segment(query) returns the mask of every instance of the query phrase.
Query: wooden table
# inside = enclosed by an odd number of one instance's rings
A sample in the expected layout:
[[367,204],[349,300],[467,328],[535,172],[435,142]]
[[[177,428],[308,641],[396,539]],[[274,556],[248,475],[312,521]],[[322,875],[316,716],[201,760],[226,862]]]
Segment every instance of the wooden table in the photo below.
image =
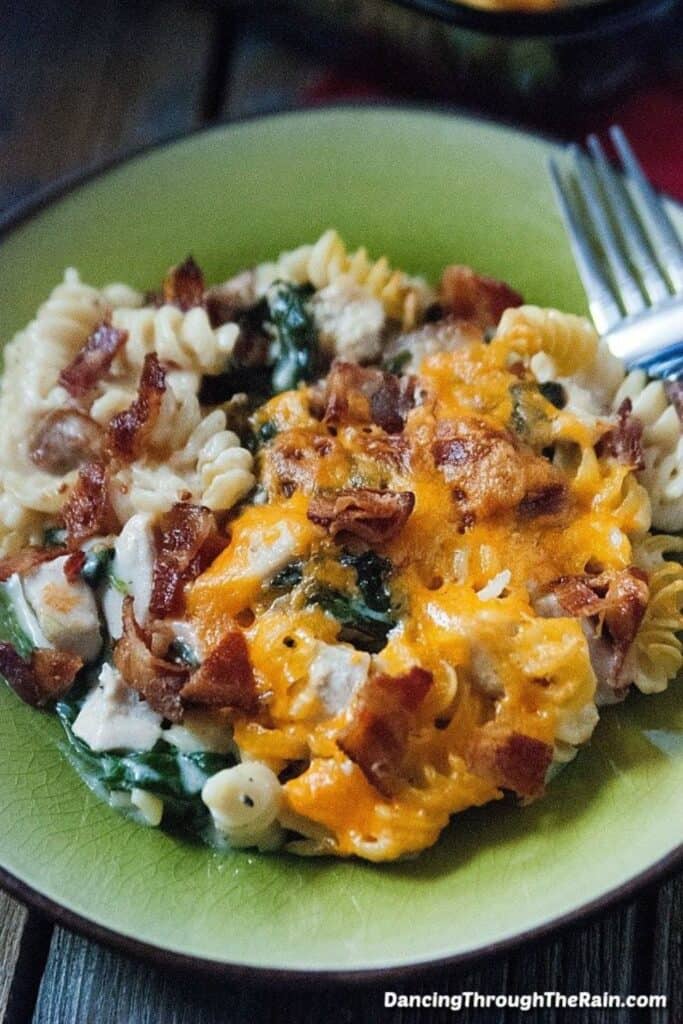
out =
[[[327,73],[323,59],[267,37],[262,20],[239,9],[159,0],[137,3],[44,0],[31,14],[4,11],[0,68],[0,123],[3,167],[0,208],[7,208],[65,174],[122,154],[138,146],[221,118],[281,108],[314,93]],[[91,1022],[131,1024],[287,1021],[308,1024],[386,1020],[431,1022],[454,1018],[448,1011],[382,1009],[383,987],[329,988],[313,993],[291,989],[269,991],[177,974],[133,960],[73,934],[0,893],[0,1023],[12,1024],[31,1019],[45,1024]],[[683,1020],[683,876],[679,876],[580,926],[571,927],[556,938],[471,967],[446,972],[401,986],[404,991],[532,992],[545,990],[667,994],[670,1008],[649,1013],[604,1010],[573,1011],[570,1019],[578,1024],[640,1020],[677,1024]],[[493,1011],[464,1011],[456,1017],[463,1022],[517,1020],[516,1014]],[[567,1018],[562,1011],[520,1015],[519,1019],[553,1023]]]

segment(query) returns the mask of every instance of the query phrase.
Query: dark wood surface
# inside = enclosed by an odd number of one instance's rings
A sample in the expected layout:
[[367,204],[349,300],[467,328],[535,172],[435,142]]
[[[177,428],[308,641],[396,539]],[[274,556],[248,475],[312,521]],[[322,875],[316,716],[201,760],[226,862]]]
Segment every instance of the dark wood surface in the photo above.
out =
[[[145,144],[224,117],[277,109],[319,94],[329,77],[325,56],[272,38],[262,18],[241,4],[226,7],[160,0],[136,3],[45,0],[39,5],[4,5],[0,18],[0,142],[3,172],[0,181],[0,213],[62,176]],[[331,987],[314,993],[290,989],[270,990],[209,980],[156,968],[74,935],[0,893],[0,1023],[75,1024],[97,1022],[192,1024],[292,1021],[296,1024],[337,1024],[381,1020],[433,1022],[457,1019],[465,1022],[538,1021],[556,1024],[569,1018],[577,1024],[618,1024],[634,1020],[679,1024],[683,1021],[683,877],[677,877],[580,926],[573,926],[554,938],[483,963],[392,986],[403,991],[522,993],[544,990],[667,994],[669,1009],[656,1011],[581,1010],[518,1014],[512,1011],[384,1010],[383,986]]]

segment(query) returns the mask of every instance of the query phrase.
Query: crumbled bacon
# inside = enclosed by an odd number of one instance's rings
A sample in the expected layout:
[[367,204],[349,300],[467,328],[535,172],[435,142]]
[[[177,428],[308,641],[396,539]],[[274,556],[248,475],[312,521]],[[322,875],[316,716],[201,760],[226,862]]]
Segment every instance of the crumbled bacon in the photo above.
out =
[[184,262],[171,268],[163,281],[163,299],[164,303],[178,306],[181,310],[186,311],[192,308],[203,304],[205,283],[202,271],[190,255]]
[[0,559],[0,583],[5,581],[15,574],[24,575],[43,563],[50,561],[67,553],[68,549],[64,546],[43,547],[28,547]]
[[150,603],[150,612],[159,618],[173,614],[180,615],[184,612],[184,586],[206,569],[228,543],[228,538],[219,533],[214,515],[207,508],[189,503],[177,503],[162,517],[155,529],[156,554],[154,563],[152,593]]
[[597,575],[564,576],[552,583],[548,589],[566,615],[590,620],[586,629],[591,661],[599,683],[604,690],[618,696],[624,695],[631,680],[623,678],[627,655],[640,626],[649,600],[649,590],[646,573],[634,566],[619,570],[609,570]]
[[135,619],[132,597],[128,596],[124,599],[122,615],[123,635],[115,647],[113,661],[127,685],[140,694],[155,712],[176,723],[182,719],[183,711],[180,693],[189,676],[189,669],[153,654],[150,648],[150,638]]
[[215,327],[234,320],[257,304],[258,300],[256,289],[256,273],[252,270],[246,270],[221,284],[214,286],[207,290],[204,296],[204,300],[211,323]]
[[101,427],[87,415],[75,409],[56,409],[41,419],[33,436],[30,441],[29,454],[33,463],[46,472],[61,476],[80,466],[85,462],[98,456],[101,450],[103,437]]
[[119,330],[107,322],[103,322],[93,332],[69,365],[60,373],[59,382],[73,398],[80,398],[93,388],[109,369],[115,357],[128,338],[127,331]]
[[326,424],[334,424],[343,420],[360,423],[374,423],[389,433],[400,433],[403,429],[408,413],[415,403],[415,378],[410,376],[401,377],[369,367],[363,367],[355,363],[335,361],[330,369],[323,392],[313,407]]
[[440,303],[447,312],[461,319],[473,322],[483,330],[496,327],[505,309],[520,306],[523,301],[522,296],[504,283],[489,277],[477,274],[467,266],[451,265],[444,270],[440,285]]
[[517,509],[520,515],[527,516],[556,513],[563,507],[566,497],[566,485],[557,469],[508,431],[500,429],[474,417],[440,422],[431,450],[436,466],[441,468],[448,483],[452,485],[454,498],[458,503],[461,514],[469,519],[483,519],[507,510]]
[[183,688],[180,695],[184,703],[216,708],[230,708],[252,715],[258,708],[257,690],[244,634],[236,628],[226,633],[219,643],[208,655]]
[[108,447],[112,455],[124,461],[134,461],[141,453],[149,436],[155,427],[161,408],[161,404],[166,387],[166,374],[155,353],[151,352],[145,358],[138,387],[138,395],[128,409],[124,410],[113,417],[108,427]]
[[77,550],[68,557],[64,565],[64,575],[69,583],[75,583],[80,577],[81,572],[85,564],[86,558],[85,552],[81,550]]
[[404,755],[406,742],[416,713],[433,682],[432,673],[416,666],[400,677],[381,674],[370,677],[351,706],[352,719],[338,739],[339,748],[359,766],[370,782],[385,795],[390,795],[395,789]]
[[669,381],[665,383],[665,392],[669,401],[675,408],[682,426],[683,424],[683,380]]
[[541,796],[544,790],[546,773],[552,761],[553,749],[551,745],[515,731],[494,725],[480,730],[473,741],[468,752],[467,762],[471,771],[489,780],[497,787],[515,792],[518,796],[530,800]]
[[617,412],[618,420],[617,425],[613,427],[601,438],[596,447],[599,456],[612,456],[618,461],[634,470],[641,470],[645,466],[642,442],[643,425],[640,419],[632,414],[632,404],[631,399],[627,397],[622,402]]
[[70,688],[83,663],[81,659],[74,654],[50,649],[36,649],[28,661],[22,658],[11,644],[0,642],[0,672],[20,699],[31,706],[39,707],[65,694]]
[[313,522],[327,529],[331,536],[343,535],[356,537],[370,544],[378,544],[387,541],[400,532],[414,508],[415,498],[413,492],[396,492],[360,488],[341,490],[332,495],[316,495],[310,501],[307,517]]
[[76,482],[61,512],[67,531],[71,547],[79,546],[81,542],[95,535],[112,533],[118,531],[118,522],[110,502],[107,470],[102,462],[96,460],[87,463],[81,468]]

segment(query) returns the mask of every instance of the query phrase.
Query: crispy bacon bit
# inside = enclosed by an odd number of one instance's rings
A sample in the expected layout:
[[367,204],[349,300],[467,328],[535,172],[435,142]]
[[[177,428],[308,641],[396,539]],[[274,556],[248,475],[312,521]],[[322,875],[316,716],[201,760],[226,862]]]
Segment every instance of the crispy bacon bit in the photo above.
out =
[[85,414],[74,409],[59,409],[51,412],[41,420],[30,442],[29,454],[33,463],[46,472],[61,476],[80,466],[85,462],[99,456],[102,444],[102,431],[99,425]]
[[543,794],[546,774],[552,760],[553,750],[551,745],[529,736],[494,725],[490,728],[485,726],[475,738],[468,753],[468,765],[471,771],[487,779],[500,788],[511,790],[521,797],[531,801]]
[[327,529],[332,537],[342,534],[356,537],[370,544],[383,543],[399,533],[414,508],[415,496],[411,491],[401,492],[383,491],[359,488],[355,489],[343,489],[330,496],[318,495],[312,498],[308,511],[308,518],[313,522]]
[[230,321],[234,321],[239,315],[245,313],[258,303],[256,288],[256,273],[252,270],[246,270],[221,284],[214,286],[206,291],[204,298],[207,310],[212,326],[216,327]]
[[109,369],[114,359],[127,339],[127,332],[116,328],[104,321],[91,334],[83,347],[68,366],[60,373],[59,382],[75,399],[81,397],[94,387]]
[[95,535],[112,533],[118,531],[118,522],[110,502],[107,470],[101,461],[91,461],[81,467],[77,480],[62,511],[62,515],[68,534],[70,546],[78,546],[84,541]]
[[5,581],[15,574],[24,575],[43,563],[50,561],[67,553],[67,548],[63,546],[56,546],[47,548],[29,547],[0,559],[0,583]]
[[432,444],[432,454],[435,464],[441,468],[463,515],[480,520],[507,510],[516,509],[524,516],[555,513],[561,509],[566,497],[566,486],[558,470],[508,431],[500,429],[473,417],[439,423],[437,439]]
[[561,511],[565,503],[567,491],[564,482],[555,482],[542,487],[536,491],[528,491],[518,506],[519,515],[526,517],[534,517],[544,515],[554,515]]
[[632,414],[632,404],[631,399],[627,397],[622,402],[617,412],[618,420],[617,425],[613,427],[601,438],[596,447],[599,456],[612,456],[618,461],[634,470],[641,470],[645,466],[642,442],[643,425],[640,419]]
[[184,610],[184,587],[208,567],[228,543],[228,538],[219,533],[213,513],[201,506],[187,503],[177,503],[161,519],[155,529],[156,556],[154,564],[152,593],[150,603],[150,612],[160,619],[172,614],[181,615]]
[[415,403],[415,378],[408,376],[401,377],[375,369],[348,362],[335,361],[328,375],[324,391],[314,411],[319,414],[325,423],[333,424],[344,420],[361,423],[374,423],[389,433],[400,433],[403,429],[408,413]]
[[634,566],[625,569],[606,571],[598,575],[565,576],[552,583],[549,590],[567,615],[591,620],[586,629],[592,666],[605,695],[623,696],[631,682],[625,675],[627,667],[626,658],[643,618],[649,599],[649,590],[646,573]]
[[682,426],[683,426],[683,380],[665,382],[665,392],[669,401],[675,408]]
[[68,557],[64,565],[64,575],[69,583],[75,583],[80,577],[81,572],[85,564],[86,558],[85,552],[81,550],[77,550]]
[[176,723],[182,719],[183,711],[180,693],[188,678],[189,669],[154,655],[150,648],[150,639],[135,620],[132,597],[128,596],[124,599],[122,616],[123,634],[114,651],[114,663],[128,686],[140,694],[155,712]]
[[432,674],[416,665],[407,674],[395,677],[383,674],[371,676],[354,701],[351,708],[352,720],[338,739],[339,748],[359,766],[370,782],[383,794],[389,796],[395,791],[404,755],[406,742],[416,713],[433,682]]
[[258,704],[257,692],[245,637],[239,629],[227,632],[217,646],[212,650],[181,691],[181,699],[186,704],[198,704],[206,707],[231,708],[251,715],[257,710]]
[[163,281],[163,299],[164,303],[178,306],[181,310],[186,311],[203,303],[205,283],[202,271],[190,255],[184,262],[171,268]]
[[504,283],[489,277],[477,274],[467,266],[451,265],[444,270],[440,285],[440,303],[448,312],[457,317],[475,323],[483,330],[497,326],[505,309],[520,306],[523,301],[522,296]]
[[115,415],[110,422],[108,432],[108,447],[113,456],[125,461],[134,461],[140,455],[149,436],[155,427],[161,408],[161,404],[166,387],[166,374],[157,357],[156,353],[152,352],[145,357],[138,388],[138,395],[129,408]]
[[65,694],[70,688],[83,663],[77,655],[50,649],[38,649],[33,652],[30,661],[23,660],[12,645],[7,643],[0,643],[0,672],[20,699],[31,706],[39,707]]

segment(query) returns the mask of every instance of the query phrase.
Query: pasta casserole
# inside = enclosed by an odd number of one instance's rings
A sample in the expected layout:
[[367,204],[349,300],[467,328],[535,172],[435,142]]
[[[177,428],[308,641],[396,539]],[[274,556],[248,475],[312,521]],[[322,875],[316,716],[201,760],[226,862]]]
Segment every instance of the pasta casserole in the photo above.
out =
[[347,247],[331,229],[318,240],[210,287],[192,258],[171,269],[159,289],[143,295],[123,284],[91,287],[70,269],[27,327],[7,345],[0,403],[0,671],[18,699],[57,714],[66,732],[65,750],[86,783],[110,804],[143,824],[181,830],[220,848],[248,847],[384,861],[415,854],[433,844],[455,813],[504,798],[532,802],[593,734],[603,706],[620,702],[633,690],[661,693],[680,671],[683,588],[683,386],[627,372],[584,318],[527,304],[511,287],[458,264],[446,267],[437,287]]

